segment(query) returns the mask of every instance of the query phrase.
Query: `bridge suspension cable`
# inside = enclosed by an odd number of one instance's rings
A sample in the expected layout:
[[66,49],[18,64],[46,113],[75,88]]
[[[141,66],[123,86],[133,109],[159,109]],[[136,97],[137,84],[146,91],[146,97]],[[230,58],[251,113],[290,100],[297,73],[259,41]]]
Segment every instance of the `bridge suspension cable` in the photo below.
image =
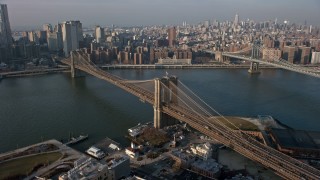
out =
[[[231,125],[238,130],[239,130],[241,129],[229,120],[226,118],[215,109],[210,106],[203,100],[191,90],[183,83],[181,81],[177,81],[179,82],[179,85],[181,85],[196,98],[200,100],[203,104],[215,113],[222,118]],[[210,114],[208,114],[212,116],[214,115]],[[206,112],[208,112],[207,110]]]
[[230,54],[238,54],[251,51],[252,47],[249,46],[245,48],[238,51],[232,52],[227,52]]
[[121,80],[121,82],[128,83],[134,83],[132,84],[139,83],[145,83],[154,82],[154,79],[151,79],[147,80]]
[[[140,85],[139,87],[150,92],[150,93],[154,93],[154,79],[148,80],[133,80],[123,79],[120,77],[113,74],[112,77],[117,79],[114,80],[118,83],[120,83]],[[77,61],[81,64],[85,66],[92,71],[101,75],[106,75],[110,76],[110,74],[102,70],[98,66],[87,59],[86,59],[82,56],[85,56],[78,51],[76,51],[82,60],[83,61]]]
[[222,55],[227,56],[233,58],[242,59],[248,61],[265,64],[269,65],[288,70],[296,72],[314,77],[320,78],[320,70],[307,67],[302,67],[304,66],[294,64],[287,61],[283,59],[278,57],[268,49],[262,47],[258,45],[254,45],[251,47],[260,50],[258,51],[264,53],[268,52],[271,58],[271,60],[261,59],[257,58],[253,58],[244,56],[240,56],[238,53],[240,52],[233,52],[235,53],[229,52],[222,53]]
[[[275,55],[274,51],[270,50],[271,49],[266,48],[256,45],[252,46],[256,48],[262,53],[268,52],[267,53],[267,54],[270,58],[271,56],[270,60],[273,61],[280,63],[285,66],[293,68],[296,68],[302,70],[306,72],[313,72],[320,73],[320,71],[315,69],[307,68],[300,65],[295,64],[291,63],[284,59]],[[268,61],[268,59],[264,59],[267,61]]]

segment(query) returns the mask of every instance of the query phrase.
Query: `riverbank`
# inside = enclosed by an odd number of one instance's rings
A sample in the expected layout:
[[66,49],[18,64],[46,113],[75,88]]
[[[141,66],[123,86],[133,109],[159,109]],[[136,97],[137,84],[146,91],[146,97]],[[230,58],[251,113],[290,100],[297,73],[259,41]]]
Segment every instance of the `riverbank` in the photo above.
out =
[[42,177],[48,173],[52,173],[52,172],[60,169],[57,167],[65,166],[72,167],[73,162],[81,157],[83,154],[69,147],[56,140],[49,140],[47,141],[31,145],[11,151],[6,153],[0,154],[0,173],[1,171],[0,179],[14,179],[16,178],[21,179],[32,179],[37,176]]

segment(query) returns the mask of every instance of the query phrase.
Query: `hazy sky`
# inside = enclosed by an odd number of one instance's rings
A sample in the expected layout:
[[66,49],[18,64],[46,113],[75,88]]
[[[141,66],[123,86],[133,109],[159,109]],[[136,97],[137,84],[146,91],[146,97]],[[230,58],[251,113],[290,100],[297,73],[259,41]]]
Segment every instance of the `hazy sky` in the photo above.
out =
[[287,19],[291,22],[303,23],[306,19],[308,24],[320,25],[320,0],[0,0],[0,3],[8,4],[10,22],[12,27],[31,27],[40,26],[45,23],[50,23],[55,24],[67,20],[80,20],[86,26],[100,25],[105,26],[113,24],[122,26],[129,25],[177,24],[182,24],[182,20],[191,23],[195,23],[206,20],[218,19],[219,20],[233,20],[236,13],[238,13],[241,20],[249,18],[256,20],[273,20],[277,17],[279,22]]

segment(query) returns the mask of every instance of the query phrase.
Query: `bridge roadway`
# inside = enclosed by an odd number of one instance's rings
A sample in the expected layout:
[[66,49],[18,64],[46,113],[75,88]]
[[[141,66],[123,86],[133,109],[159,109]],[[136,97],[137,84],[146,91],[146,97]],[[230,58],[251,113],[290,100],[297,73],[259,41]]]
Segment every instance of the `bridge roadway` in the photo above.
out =
[[[256,161],[267,167],[272,169],[283,178],[288,179],[310,179],[315,180],[320,179],[320,171],[304,163],[284,154],[257,141],[240,132],[235,132],[218,121],[212,121],[212,117],[207,117],[203,115],[200,115],[176,104],[171,104],[169,105],[163,105],[162,111],[167,114],[190,125],[190,126],[208,136],[219,141],[225,145],[233,149],[237,152],[247,157],[252,160]],[[75,64],[76,68],[81,70],[96,77],[111,83],[153,105],[155,97],[153,93],[145,90],[133,84],[128,83],[119,77],[115,76],[100,69],[88,62],[81,61],[81,64]],[[66,64],[70,65],[72,64],[66,60],[61,61]]]
[[291,66],[289,63],[285,64],[286,63],[281,63],[274,61],[265,61],[257,59],[253,59],[249,57],[241,56],[240,57],[236,55],[228,54],[223,54],[224,56],[241,59],[248,61],[255,62],[259,63],[273,66],[288,70],[315,77],[320,78],[320,72],[312,69],[309,69],[302,67],[297,66],[292,64]]
[[[230,53],[222,53],[222,56],[231,57],[231,58],[240,59],[247,61],[254,62],[267,65],[276,67],[288,70],[315,77],[320,78],[320,71],[318,70],[313,69],[309,67],[309,68],[293,64],[289,63],[272,61],[268,61],[256,59],[249,57],[237,55]],[[213,51],[203,51],[207,53],[215,54],[215,52]]]
[[[105,65],[99,66],[100,68],[107,69],[232,69],[230,68],[239,69],[248,68],[250,67],[249,63],[248,65],[241,65],[229,64],[231,65],[225,64],[200,64],[184,65],[164,64],[158,64],[160,65],[152,64],[144,64],[138,65],[124,64],[120,64],[122,65],[116,64],[118,65]],[[275,68],[277,67],[271,66],[263,66],[260,68]]]
[[44,74],[48,73],[59,72],[66,71],[70,69],[69,67],[64,67],[62,68],[49,68],[51,69],[45,68],[35,69],[20,71],[6,72],[0,73],[1,76],[6,77],[13,77],[24,76],[40,74]]

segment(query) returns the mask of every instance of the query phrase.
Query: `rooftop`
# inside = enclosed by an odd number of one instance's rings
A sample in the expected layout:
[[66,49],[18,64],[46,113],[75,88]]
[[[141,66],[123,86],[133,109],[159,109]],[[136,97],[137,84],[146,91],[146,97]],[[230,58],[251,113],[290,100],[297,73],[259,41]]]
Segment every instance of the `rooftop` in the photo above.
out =
[[138,125],[133,127],[129,129],[128,130],[130,136],[134,137],[140,134],[142,129],[148,126],[144,124],[141,125],[140,122]]
[[108,162],[108,169],[112,169],[116,167],[120,164],[130,159],[129,158],[129,157],[125,155],[121,156],[120,158],[114,159]]
[[108,154],[109,155],[114,153],[121,149],[122,149],[122,148],[119,143],[118,143],[111,139],[107,137],[103,139],[95,144],[94,143],[94,147],[98,148],[99,149],[106,154]]
[[97,153],[98,151],[102,151],[96,147],[93,146],[89,148],[88,151],[90,151],[94,153]]
[[220,170],[221,166],[220,164],[216,162],[217,161],[213,159],[209,159],[205,161],[201,160],[198,160],[192,163],[191,165],[198,168],[206,171],[210,171],[214,173],[218,172]]
[[91,158],[84,156],[75,162],[75,167],[69,171],[68,172],[68,178],[71,179],[90,179],[95,177],[101,173],[102,172],[106,170],[107,166],[106,164],[102,164],[98,161],[92,158]]

